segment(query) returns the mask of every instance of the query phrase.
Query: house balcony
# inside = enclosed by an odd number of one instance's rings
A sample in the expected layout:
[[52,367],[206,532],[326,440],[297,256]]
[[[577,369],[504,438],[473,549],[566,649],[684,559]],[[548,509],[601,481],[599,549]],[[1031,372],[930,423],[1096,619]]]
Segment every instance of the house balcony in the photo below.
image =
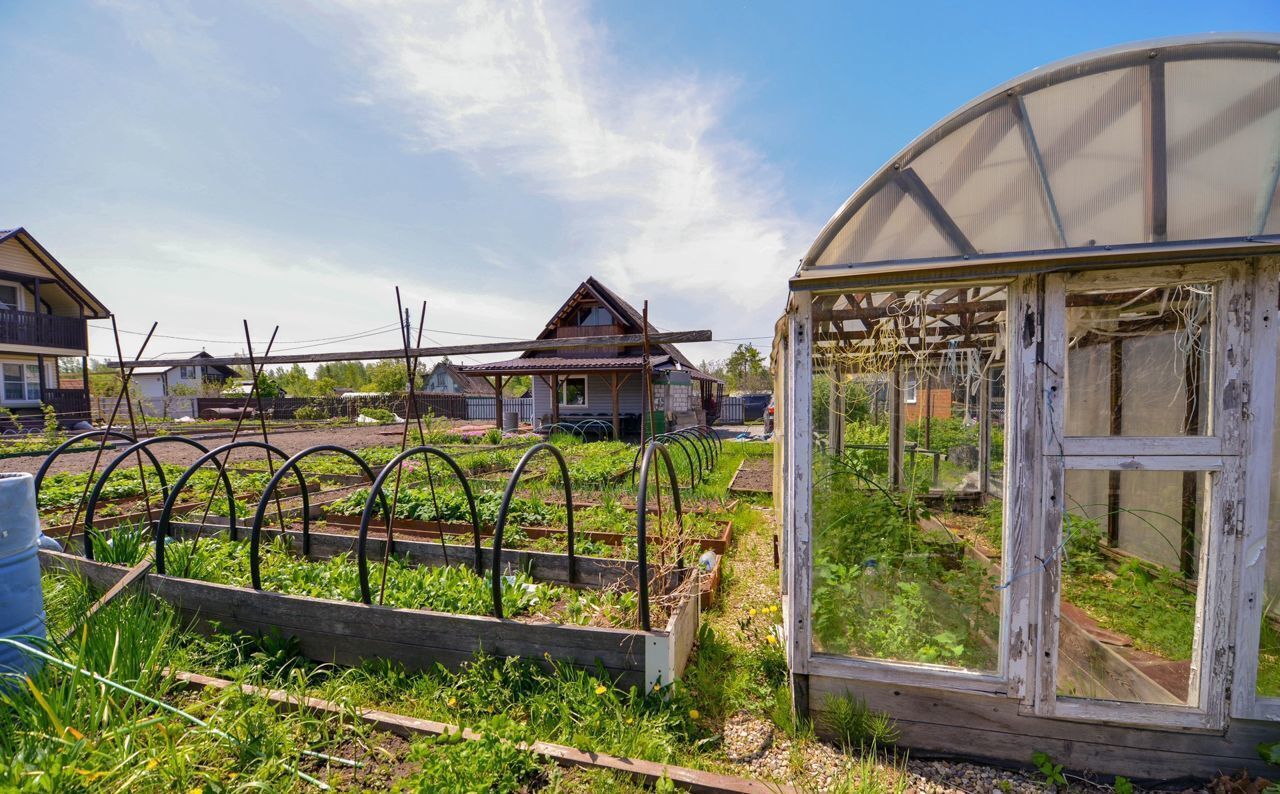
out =
[[81,351],[87,350],[86,328],[84,320],[78,317],[70,317],[0,308],[0,346],[21,346]]
[[[555,338],[560,339],[575,339],[602,336],[614,336],[623,334],[624,330],[616,324],[581,326],[560,326],[555,329]],[[572,348],[559,351],[555,354],[566,357],[590,357],[616,355],[620,350],[615,347],[586,347],[584,348]]]

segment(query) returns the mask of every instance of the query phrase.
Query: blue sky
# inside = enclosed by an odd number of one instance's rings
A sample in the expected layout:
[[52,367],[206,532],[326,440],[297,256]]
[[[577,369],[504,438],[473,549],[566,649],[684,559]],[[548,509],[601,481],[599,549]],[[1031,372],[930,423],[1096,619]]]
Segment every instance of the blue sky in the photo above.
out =
[[[0,70],[11,102],[2,133],[8,155],[0,226],[25,225],[116,312],[122,328],[136,332],[159,320],[159,334],[207,341],[159,338],[149,354],[236,350],[244,317],[261,341],[280,323],[279,349],[323,350],[395,345],[394,284],[412,301],[428,300],[428,338],[447,343],[472,339],[462,334],[530,337],[581,279],[592,273],[632,300],[650,299],[655,323],[664,328],[711,328],[723,339],[769,335],[783,301],[787,277],[826,219],[864,179],[920,132],[970,98],[1026,70],[1081,52],[1133,40],[1206,31],[1277,30],[1280,8],[1276,2],[1163,3],[616,3],[243,2],[112,2],[0,3]],[[725,357],[732,342],[690,347],[694,359]],[[108,336],[95,331],[94,352],[109,352]],[[361,338],[317,344],[345,333]]]

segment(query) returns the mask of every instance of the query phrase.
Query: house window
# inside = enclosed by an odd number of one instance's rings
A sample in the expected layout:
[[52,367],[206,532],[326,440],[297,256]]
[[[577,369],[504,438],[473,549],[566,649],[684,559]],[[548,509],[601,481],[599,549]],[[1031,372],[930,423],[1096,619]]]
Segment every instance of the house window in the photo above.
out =
[[918,382],[915,376],[909,376],[905,379],[904,386],[904,402],[907,404],[916,404],[918,400]]
[[197,368],[193,366],[182,366],[180,369],[180,379],[191,380],[197,378]]
[[560,385],[560,406],[587,406],[587,393],[586,378],[581,376],[562,378]]
[[613,323],[613,318],[608,310],[600,306],[585,308],[580,310],[578,321],[578,326],[591,326],[596,327],[609,325]]
[[3,364],[2,370],[3,378],[3,401],[8,402],[40,401],[39,367],[35,364],[28,364],[7,362]]
[[0,283],[0,309],[6,309],[15,310],[20,309],[19,296],[19,288],[17,285],[8,283]]

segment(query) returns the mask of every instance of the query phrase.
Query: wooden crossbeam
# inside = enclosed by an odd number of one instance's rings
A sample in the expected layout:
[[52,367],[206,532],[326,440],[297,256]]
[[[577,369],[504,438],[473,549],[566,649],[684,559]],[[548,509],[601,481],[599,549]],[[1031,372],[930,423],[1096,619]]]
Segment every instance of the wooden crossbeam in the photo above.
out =
[[[409,356],[417,358],[532,351],[541,351],[596,347],[619,347],[639,345],[645,341],[642,334],[619,335],[557,339],[548,339],[410,348],[407,352]],[[282,354],[256,359],[261,365],[278,365],[298,363],[323,363],[405,358],[406,351],[402,348],[305,354]],[[707,330],[649,333],[649,344],[675,344],[713,341],[712,332]],[[202,366],[234,366],[251,364],[249,356],[227,356],[199,359]],[[191,358],[145,360],[125,367],[131,369],[135,366],[181,366],[190,364]],[[108,362],[108,367],[117,368],[121,366],[118,362]]]

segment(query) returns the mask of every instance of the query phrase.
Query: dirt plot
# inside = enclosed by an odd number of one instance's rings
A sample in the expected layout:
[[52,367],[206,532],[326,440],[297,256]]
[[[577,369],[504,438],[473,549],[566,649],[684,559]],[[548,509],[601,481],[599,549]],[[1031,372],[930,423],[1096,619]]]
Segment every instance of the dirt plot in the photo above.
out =
[[[270,432],[269,437],[272,444],[290,455],[319,444],[334,444],[353,449],[371,446],[400,444],[401,426],[386,425],[382,426],[361,426]],[[153,448],[161,462],[190,466],[200,455],[199,450],[182,444],[161,444]],[[51,468],[51,473],[64,472],[77,473],[87,471],[92,465],[96,453],[92,450],[61,455]],[[37,455],[0,459],[0,472],[36,472],[46,456]],[[263,451],[247,448],[234,451],[230,460],[261,459]],[[192,438],[210,449],[230,442],[230,433],[213,438]],[[257,428],[246,428],[241,431],[240,440],[262,440]],[[123,449],[123,445],[104,451],[99,470]]]
[[772,458],[752,458],[748,457],[744,459],[729,488],[729,493],[772,493],[773,483]]

